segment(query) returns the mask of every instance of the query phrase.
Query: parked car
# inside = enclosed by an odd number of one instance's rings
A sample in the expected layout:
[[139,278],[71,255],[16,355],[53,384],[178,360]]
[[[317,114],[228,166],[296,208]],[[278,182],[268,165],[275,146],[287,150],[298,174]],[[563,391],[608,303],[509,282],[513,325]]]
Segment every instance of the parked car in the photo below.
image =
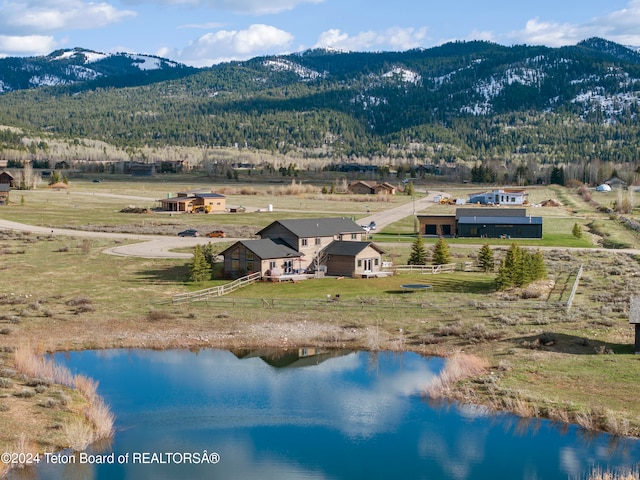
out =
[[225,236],[225,232],[222,230],[217,230],[209,232],[204,236],[211,238],[224,238]]
[[181,237],[197,237],[199,234],[197,230],[193,229],[188,229],[178,233],[178,236]]
[[371,230],[369,226],[367,225],[361,225],[361,227],[365,232],[369,233],[370,229]]
[[373,220],[368,226],[370,230],[376,230],[376,224]]

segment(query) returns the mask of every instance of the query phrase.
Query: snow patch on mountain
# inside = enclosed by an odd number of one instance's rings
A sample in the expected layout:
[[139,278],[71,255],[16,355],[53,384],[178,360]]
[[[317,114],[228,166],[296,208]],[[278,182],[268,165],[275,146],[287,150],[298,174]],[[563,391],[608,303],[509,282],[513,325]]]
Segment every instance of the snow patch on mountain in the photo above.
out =
[[163,63],[170,67],[175,67],[177,64],[173,62],[164,62],[159,58],[145,55],[141,55],[127,54],[126,57],[131,59],[136,67],[144,71],[155,70],[159,69],[163,67]]
[[326,73],[321,73],[287,60],[283,59],[278,59],[274,60],[267,60],[263,62],[264,66],[277,72],[290,71],[296,73],[302,80],[313,80],[326,77]]
[[487,115],[492,113],[493,109],[491,101],[502,93],[505,87],[516,83],[527,86],[531,86],[540,85],[545,77],[545,73],[538,69],[520,67],[508,69],[500,76],[493,75],[487,80],[477,82],[474,87],[475,92],[481,96],[484,100],[470,105],[464,106],[460,109],[461,113],[466,113],[474,115]]
[[472,64],[441,76],[435,77],[432,79],[436,88],[451,80],[454,76],[464,71],[469,69],[474,68],[474,65],[481,63],[485,60],[482,59],[474,59]]
[[570,101],[575,104],[581,104],[583,107],[583,118],[592,112],[601,111],[603,114],[609,123],[616,117],[621,115],[632,106],[637,107],[640,103],[640,92],[628,92],[612,94],[607,94],[602,87],[581,93]]
[[54,86],[61,85],[69,83],[58,76],[46,74],[41,76],[36,75],[30,78],[29,81],[30,84],[36,87],[47,86]]
[[77,80],[93,80],[103,75],[94,70],[83,66],[77,65],[71,65],[66,68],[65,73],[67,76],[75,78]]
[[418,73],[401,67],[397,67],[381,76],[384,78],[398,79],[403,82],[406,83],[418,84],[422,79],[422,78]]
[[110,55],[93,51],[73,49],[74,50],[70,50],[64,51],[59,55],[51,59],[54,60],[61,60],[74,59],[80,56],[84,56],[84,63],[94,63],[109,57]]
[[371,108],[379,106],[382,104],[387,104],[389,100],[382,98],[373,96],[362,93],[351,100],[351,103],[360,105],[365,111]]

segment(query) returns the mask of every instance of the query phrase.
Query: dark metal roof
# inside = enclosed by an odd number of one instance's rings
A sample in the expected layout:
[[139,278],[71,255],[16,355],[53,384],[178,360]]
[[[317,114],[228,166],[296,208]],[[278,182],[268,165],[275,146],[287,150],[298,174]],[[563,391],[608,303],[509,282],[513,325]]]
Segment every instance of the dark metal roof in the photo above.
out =
[[364,229],[348,218],[341,218],[321,218],[299,219],[278,220],[256,233],[259,235],[267,231],[274,225],[278,223],[291,232],[298,238],[323,237],[329,237],[340,234],[349,233],[362,233]]
[[193,196],[195,197],[206,198],[225,198],[225,196],[221,194],[215,193],[197,193]]
[[460,208],[456,209],[456,218],[458,219],[466,217],[520,217],[526,217],[526,208],[498,207],[469,207],[465,208]]
[[509,224],[516,224],[520,225],[529,224],[542,225],[542,217],[535,217],[529,216],[525,217],[515,216],[476,216],[472,217],[460,217],[458,220],[458,224],[496,224],[500,225]]
[[370,246],[381,253],[384,253],[382,249],[373,243],[371,242],[345,241],[334,241],[326,247],[322,252],[332,255],[355,256],[357,255],[365,249]]
[[225,255],[227,251],[231,250],[239,243],[252,252],[261,259],[288,258],[296,258],[304,255],[289,247],[283,242],[279,242],[278,240],[264,239],[260,239],[258,240],[244,240],[240,241],[223,251],[221,255]]

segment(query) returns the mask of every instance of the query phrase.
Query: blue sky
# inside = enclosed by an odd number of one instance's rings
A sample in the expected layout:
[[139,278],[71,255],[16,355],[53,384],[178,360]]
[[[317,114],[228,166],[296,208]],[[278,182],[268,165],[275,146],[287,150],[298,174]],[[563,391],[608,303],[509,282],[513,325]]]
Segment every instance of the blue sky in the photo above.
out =
[[205,66],[229,60],[239,60],[267,54],[288,53],[316,47],[329,47],[345,50],[368,51],[404,50],[420,47],[428,48],[453,40],[490,40],[504,45],[523,44],[557,46],[570,45],[592,36],[600,36],[625,45],[640,46],[640,0],[541,0],[520,2],[512,0],[392,0],[12,0],[0,0],[0,56],[20,56],[43,55],[60,48],[82,47],[103,52],[126,52],[155,54],[194,66]]

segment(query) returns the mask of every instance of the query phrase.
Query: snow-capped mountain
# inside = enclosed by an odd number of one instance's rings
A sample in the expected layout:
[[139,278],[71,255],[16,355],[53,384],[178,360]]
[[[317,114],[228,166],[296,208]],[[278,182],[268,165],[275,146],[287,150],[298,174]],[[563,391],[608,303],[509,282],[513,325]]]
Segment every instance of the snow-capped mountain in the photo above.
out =
[[169,71],[190,73],[192,69],[173,61],[154,56],[125,53],[108,54],[80,48],[55,51],[47,56],[22,58],[12,57],[0,59],[0,94],[16,90],[53,86],[78,84],[93,81],[100,79],[117,78],[122,82],[123,78],[129,77],[132,83],[136,85],[135,77],[141,74],[151,74],[155,72],[155,76],[162,80],[161,72]]

